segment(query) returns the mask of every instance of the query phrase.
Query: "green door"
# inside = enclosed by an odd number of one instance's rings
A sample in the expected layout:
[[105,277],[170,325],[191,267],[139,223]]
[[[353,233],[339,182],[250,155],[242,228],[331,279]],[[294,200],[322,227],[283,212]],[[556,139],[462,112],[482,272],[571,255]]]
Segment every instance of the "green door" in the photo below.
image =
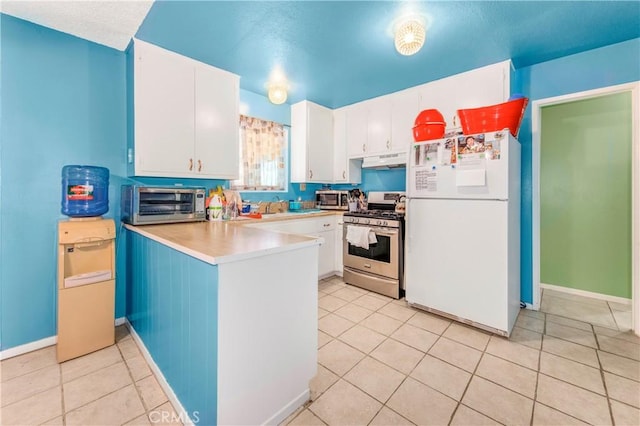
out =
[[632,211],[631,188],[632,153],[632,101],[631,92],[627,92],[543,107],[541,118],[540,215],[541,283],[554,285],[631,299],[631,234]]

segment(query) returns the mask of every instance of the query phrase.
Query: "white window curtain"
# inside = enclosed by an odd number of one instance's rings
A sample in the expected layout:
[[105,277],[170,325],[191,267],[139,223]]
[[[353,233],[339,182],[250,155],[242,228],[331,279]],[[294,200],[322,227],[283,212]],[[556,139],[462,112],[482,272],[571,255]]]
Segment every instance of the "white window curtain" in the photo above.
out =
[[232,188],[242,190],[258,190],[286,191],[286,162],[287,132],[282,124],[241,115],[240,120],[240,178],[233,182]]

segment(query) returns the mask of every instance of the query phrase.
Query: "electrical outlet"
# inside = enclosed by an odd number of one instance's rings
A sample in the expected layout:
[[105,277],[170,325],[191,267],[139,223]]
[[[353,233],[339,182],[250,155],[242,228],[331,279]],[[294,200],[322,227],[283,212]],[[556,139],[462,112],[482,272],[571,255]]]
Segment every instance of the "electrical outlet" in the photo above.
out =
[[305,191],[306,189],[306,183],[300,183],[300,191]]

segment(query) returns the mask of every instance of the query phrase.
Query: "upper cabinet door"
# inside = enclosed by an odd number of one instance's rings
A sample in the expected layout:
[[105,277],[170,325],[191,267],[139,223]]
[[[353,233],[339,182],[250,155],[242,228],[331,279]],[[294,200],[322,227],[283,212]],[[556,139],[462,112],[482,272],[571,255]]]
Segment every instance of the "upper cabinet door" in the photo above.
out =
[[309,182],[331,182],[333,179],[333,113],[331,109],[309,102],[308,103],[308,121],[307,134],[308,142],[307,146],[308,152],[308,160]]
[[186,58],[144,42],[136,41],[134,65],[135,174],[145,176],[180,176],[191,173],[194,166],[193,150],[194,138],[194,70],[191,62]]
[[392,106],[391,111],[391,150],[395,152],[407,152],[413,141],[413,129],[416,117],[420,111],[420,107],[419,103],[420,97],[418,90],[413,89],[393,93],[391,101]]
[[383,96],[365,102],[367,105],[367,154],[374,154],[385,153],[391,151],[391,96]]
[[347,137],[348,153],[349,157],[358,157],[360,158],[368,154],[367,149],[367,106],[365,102],[361,102],[347,107],[347,126],[346,133]]
[[239,172],[239,114],[238,110],[239,88],[239,78],[235,75],[219,69],[203,64],[197,64],[195,68],[195,139],[194,166],[195,172],[203,177],[212,177],[222,179],[237,179]]
[[313,182],[328,183],[333,181],[333,113],[331,109],[319,105],[308,101],[301,101],[291,106],[291,182]]
[[334,173],[333,178],[334,182],[348,182],[347,177],[348,166],[346,133],[346,109],[343,108],[333,110],[333,129],[334,151]]

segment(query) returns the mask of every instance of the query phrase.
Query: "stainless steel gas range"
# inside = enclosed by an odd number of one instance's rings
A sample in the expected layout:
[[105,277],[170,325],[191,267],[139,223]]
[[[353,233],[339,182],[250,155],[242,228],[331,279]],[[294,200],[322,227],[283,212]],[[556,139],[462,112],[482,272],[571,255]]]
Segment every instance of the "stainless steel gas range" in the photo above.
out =
[[344,213],[343,261],[344,265],[343,274],[344,282],[397,299],[403,296],[404,290],[403,272],[404,266],[403,256],[404,242],[404,213],[396,213],[396,204],[404,192],[370,192],[368,200],[368,210]]

